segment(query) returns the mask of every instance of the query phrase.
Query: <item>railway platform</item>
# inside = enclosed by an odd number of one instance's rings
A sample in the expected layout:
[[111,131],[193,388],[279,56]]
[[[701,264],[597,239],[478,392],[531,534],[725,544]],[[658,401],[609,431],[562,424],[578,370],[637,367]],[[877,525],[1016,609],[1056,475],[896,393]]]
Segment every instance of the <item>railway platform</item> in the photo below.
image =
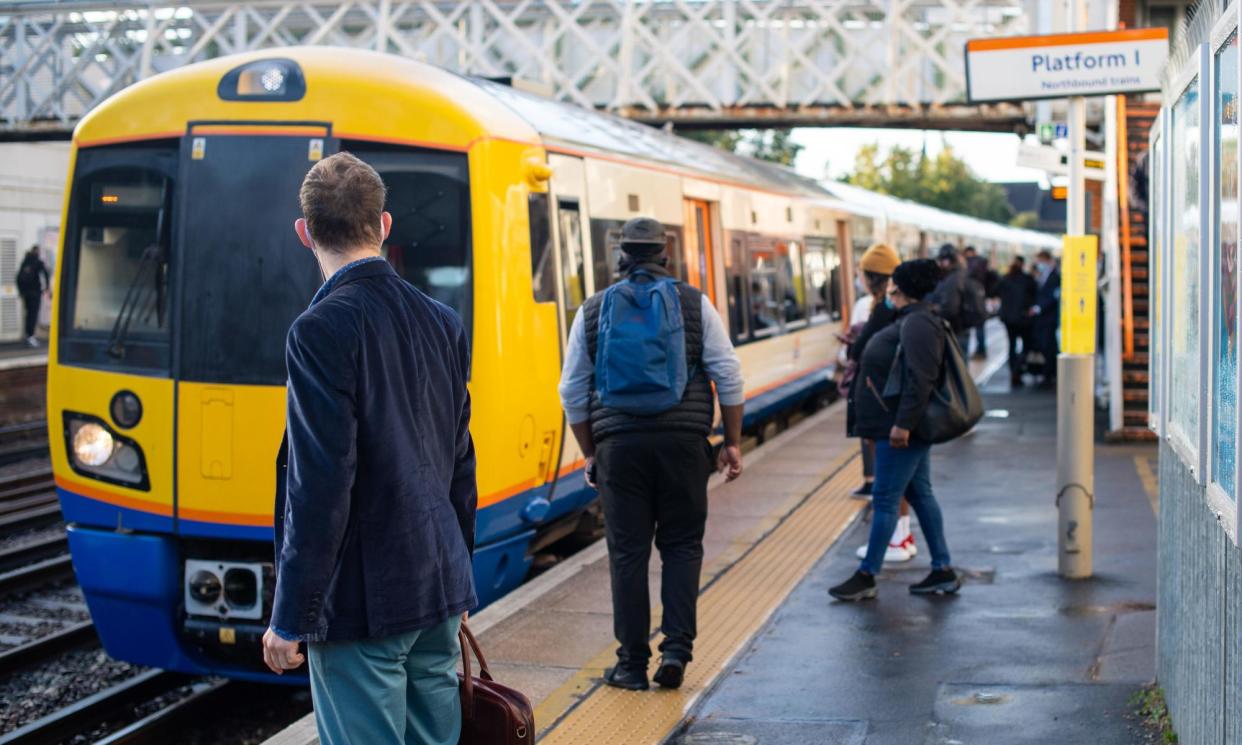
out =
[[[742,480],[712,484],[695,658],[679,691],[623,692],[603,686],[600,677],[614,659],[606,549],[601,540],[471,618],[496,678],[527,693],[535,705],[540,742],[635,745],[716,743],[894,745],[1137,741],[1127,700],[1154,675],[1155,527],[1151,498],[1155,451],[1149,446],[1101,445],[1097,451],[1096,578],[1085,582],[1065,582],[1056,577],[1056,511],[1054,503],[1055,396],[1032,388],[1012,392],[997,356],[1004,343],[990,343],[993,360],[975,364],[990,415],[966,438],[934,450],[934,481],[956,563],[967,576],[959,597],[913,598],[904,588],[927,571],[926,550],[910,563],[885,568],[879,601],[852,605],[833,602],[825,591],[856,568],[855,549],[866,541],[865,502],[848,496],[861,477],[856,441],[843,438],[845,409],[835,404],[789,429],[750,455]],[[312,745],[316,740],[311,716],[268,741],[267,745]],[[658,562],[652,561],[652,598],[658,598]]]

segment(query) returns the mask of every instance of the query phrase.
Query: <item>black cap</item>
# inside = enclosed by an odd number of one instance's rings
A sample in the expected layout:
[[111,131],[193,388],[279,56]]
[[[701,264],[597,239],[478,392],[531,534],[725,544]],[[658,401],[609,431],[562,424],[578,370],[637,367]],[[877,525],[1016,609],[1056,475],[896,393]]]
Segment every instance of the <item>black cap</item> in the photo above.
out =
[[664,226],[659,221],[646,217],[632,218],[624,224],[621,230],[620,247],[627,253],[638,256],[652,256],[661,252],[667,247]]
[[957,255],[957,250],[951,243],[945,243],[940,246],[937,258],[940,259],[956,259]]

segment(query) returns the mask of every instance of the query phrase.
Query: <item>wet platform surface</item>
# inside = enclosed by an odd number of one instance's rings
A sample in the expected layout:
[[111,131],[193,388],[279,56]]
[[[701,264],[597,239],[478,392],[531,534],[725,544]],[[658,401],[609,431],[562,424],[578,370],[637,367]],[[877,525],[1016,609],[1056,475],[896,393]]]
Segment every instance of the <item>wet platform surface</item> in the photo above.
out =
[[1055,486],[1055,396],[1052,392],[1010,391],[1004,374],[984,390],[990,414],[972,435],[933,450],[933,485],[943,510],[954,563],[967,572],[968,580],[958,597],[911,597],[905,586],[921,579],[929,567],[925,550],[909,564],[888,566],[881,576],[879,600],[855,604],[835,603],[826,590],[856,570],[855,549],[866,541],[867,525],[859,523],[818,562],[728,672],[691,713],[672,743],[802,743],[888,745],[963,745],[1081,743],[1128,745],[1139,740],[1128,700],[1138,687],[1154,678],[1155,518],[1143,480],[1155,452],[1153,446],[1096,445],[1095,578],[1070,582],[1057,577]]

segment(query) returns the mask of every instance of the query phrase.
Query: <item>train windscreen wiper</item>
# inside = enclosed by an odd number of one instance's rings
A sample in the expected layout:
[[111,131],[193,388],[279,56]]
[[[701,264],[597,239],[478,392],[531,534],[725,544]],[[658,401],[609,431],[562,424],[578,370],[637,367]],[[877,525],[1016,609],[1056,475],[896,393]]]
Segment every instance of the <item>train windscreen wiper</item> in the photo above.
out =
[[[124,359],[126,352],[126,343],[135,318],[148,323],[153,313],[157,316],[158,327],[163,328],[166,320],[166,271],[168,264],[168,252],[166,232],[166,217],[168,209],[168,182],[164,181],[164,205],[157,214],[156,235],[158,240],[144,249],[137,268],[122,303],[108,341],[107,354],[116,359]],[[148,268],[153,268],[152,280],[149,285],[144,281]]]

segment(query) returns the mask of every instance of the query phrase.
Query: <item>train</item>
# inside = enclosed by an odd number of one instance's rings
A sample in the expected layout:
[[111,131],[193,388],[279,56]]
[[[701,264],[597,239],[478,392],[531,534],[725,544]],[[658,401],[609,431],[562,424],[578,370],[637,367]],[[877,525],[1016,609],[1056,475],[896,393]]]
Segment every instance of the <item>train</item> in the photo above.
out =
[[[525,581],[533,554],[566,537],[599,529],[598,497],[583,481],[583,456],[568,431],[556,392],[567,329],[584,300],[616,280],[619,227],[635,215],[654,217],[665,225],[672,272],[708,295],[723,315],[745,369],[745,426],[752,431],[831,392],[839,330],[848,325],[857,259],[867,245],[900,228],[928,224],[928,209],[895,200],[862,199],[853,189],[818,183],[781,166],[749,159],[617,117],[540,97],[499,81],[467,77],[407,59],[358,50],[302,47],[222,57],[166,72],[124,89],[86,115],[74,131],[48,365],[48,412],[51,460],[77,578],[106,651],[115,658],[162,669],[270,681],[257,650],[274,594],[272,531],[276,455],[284,425],[284,335],[322,281],[312,258],[293,236],[299,183],[314,161],[347,150],[376,168],[386,183],[394,226],[382,253],[404,278],[460,314],[472,339],[472,434],[477,448],[479,503],[474,571],[481,604],[492,602]],[[1051,236],[944,217],[958,232],[923,227],[927,236],[962,243],[1003,235],[1011,252],[1058,246]]]

